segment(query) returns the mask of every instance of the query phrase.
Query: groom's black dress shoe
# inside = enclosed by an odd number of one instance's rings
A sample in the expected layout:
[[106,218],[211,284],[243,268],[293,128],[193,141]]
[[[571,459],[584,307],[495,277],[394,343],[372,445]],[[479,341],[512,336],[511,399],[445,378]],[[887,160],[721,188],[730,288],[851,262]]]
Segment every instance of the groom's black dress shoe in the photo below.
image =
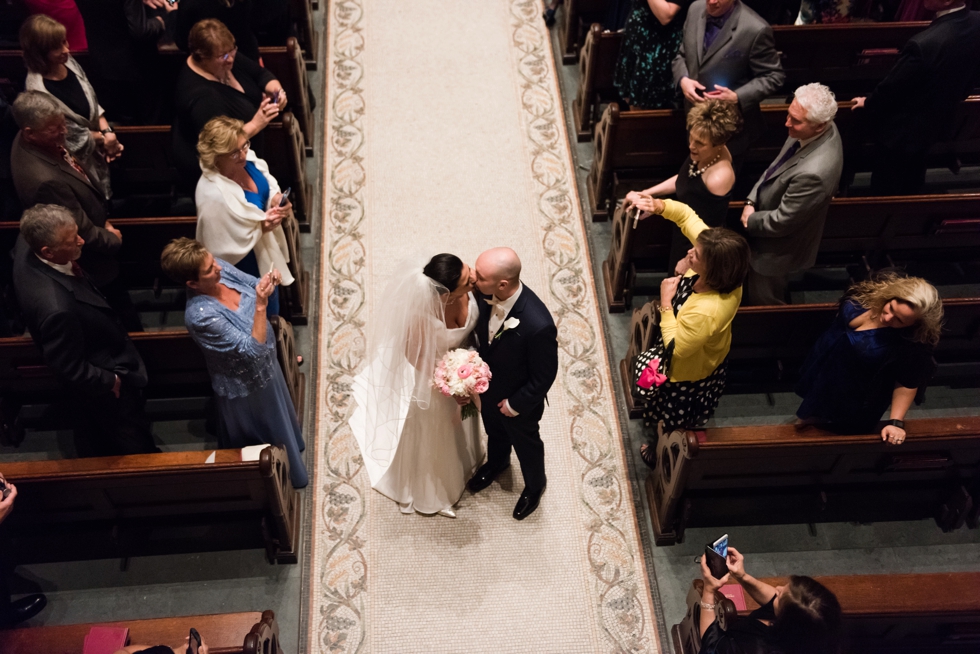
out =
[[535,492],[529,492],[525,489],[522,493],[515,507],[513,514],[514,519],[518,520],[522,520],[535,511],[538,507],[546,486]]
[[506,466],[494,468],[489,463],[483,465],[469,481],[467,485],[471,492],[476,493],[481,491],[489,486],[495,478],[510,466],[509,462]]
[[42,594],[34,594],[22,598],[12,602],[6,612],[0,616],[0,626],[5,627],[10,627],[30,619],[34,617],[44,609],[47,602],[46,597]]

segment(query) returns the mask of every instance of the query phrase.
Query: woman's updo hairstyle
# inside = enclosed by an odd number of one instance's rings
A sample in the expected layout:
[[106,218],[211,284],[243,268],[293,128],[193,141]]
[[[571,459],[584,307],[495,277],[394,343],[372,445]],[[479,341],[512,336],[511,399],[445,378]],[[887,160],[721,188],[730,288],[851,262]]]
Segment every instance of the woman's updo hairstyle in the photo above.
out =
[[778,602],[775,621],[772,627],[773,639],[782,652],[798,654],[836,654],[840,651],[842,611],[836,596],[822,584],[807,576],[791,576]]
[[423,273],[428,277],[447,289],[447,292],[452,292],[459,286],[459,282],[463,271],[463,263],[460,258],[452,254],[442,253],[434,256],[423,269]]

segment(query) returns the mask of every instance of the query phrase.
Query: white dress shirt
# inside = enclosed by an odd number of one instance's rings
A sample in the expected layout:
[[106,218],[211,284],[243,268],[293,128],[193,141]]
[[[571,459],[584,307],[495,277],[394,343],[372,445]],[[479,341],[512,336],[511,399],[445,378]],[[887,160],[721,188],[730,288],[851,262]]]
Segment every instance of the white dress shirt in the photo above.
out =
[[[489,321],[488,338],[488,342],[492,342],[497,332],[505,321],[510,312],[513,308],[523,289],[523,284],[519,282],[518,290],[506,300],[499,300],[494,296],[491,309],[491,313]],[[515,416],[519,415],[517,411],[513,410],[507,399],[504,400],[507,410]]]
[[49,260],[47,260],[39,256],[35,252],[35,255],[39,260],[61,273],[70,276],[75,276],[70,263],[66,264],[58,264]]

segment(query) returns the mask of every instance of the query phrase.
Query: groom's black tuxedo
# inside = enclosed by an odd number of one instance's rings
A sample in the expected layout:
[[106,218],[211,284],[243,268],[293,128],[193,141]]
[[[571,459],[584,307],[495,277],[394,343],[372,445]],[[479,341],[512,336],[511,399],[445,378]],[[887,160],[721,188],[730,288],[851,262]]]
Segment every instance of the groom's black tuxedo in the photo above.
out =
[[[483,423],[488,436],[488,463],[498,470],[509,464],[511,447],[517,452],[527,491],[539,491],[545,486],[544,449],[539,432],[539,422],[543,414],[546,396],[556,377],[558,368],[557,330],[547,306],[525,285],[507,318],[518,318],[520,325],[510,330],[499,329],[494,339],[490,340],[488,332],[492,308],[486,301],[489,297],[478,294],[479,316],[476,328],[480,356],[490,367],[492,377],[488,390],[481,395]],[[497,405],[506,398],[512,409],[520,414],[515,417],[504,417]]]

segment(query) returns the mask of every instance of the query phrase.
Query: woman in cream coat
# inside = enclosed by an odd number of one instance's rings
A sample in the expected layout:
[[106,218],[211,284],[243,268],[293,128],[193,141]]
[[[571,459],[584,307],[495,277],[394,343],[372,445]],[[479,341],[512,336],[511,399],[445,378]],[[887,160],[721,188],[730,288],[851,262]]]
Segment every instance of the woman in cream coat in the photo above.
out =
[[[195,198],[198,214],[196,237],[214,256],[231,263],[241,271],[259,278],[273,269],[280,271],[283,285],[288,286],[295,281],[288,267],[289,257],[286,237],[281,222],[289,217],[292,205],[287,201],[280,207],[282,196],[278,183],[269,173],[268,165],[250,150],[242,120],[219,116],[209,121],[200,133],[197,147],[202,173],[197,185]],[[278,314],[278,290],[269,301],[269,315]]]

